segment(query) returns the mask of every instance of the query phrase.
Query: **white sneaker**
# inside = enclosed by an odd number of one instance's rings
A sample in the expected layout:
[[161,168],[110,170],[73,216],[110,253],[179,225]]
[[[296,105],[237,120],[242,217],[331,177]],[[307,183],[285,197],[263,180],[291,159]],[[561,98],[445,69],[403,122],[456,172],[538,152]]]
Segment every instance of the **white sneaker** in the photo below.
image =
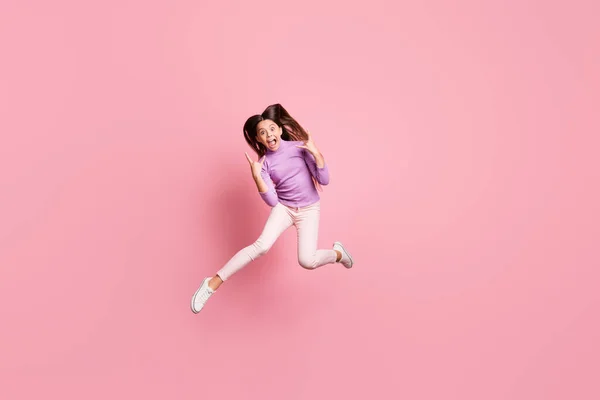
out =
[[340,242],[335,242],[333,246],[333,249],[339,251],[342,255],[342,256],[339,262],[347,268],[352,268],[353,264],[353,260],[351,256]]
[[204,306],[207,301],[214,292],[208,285],[211,279],[212,278],[208,277],[203,280],[201,286],[197,290],[193,296],[191,300],[191,308],[192,312],[196,313],[196,314],[200,312]]

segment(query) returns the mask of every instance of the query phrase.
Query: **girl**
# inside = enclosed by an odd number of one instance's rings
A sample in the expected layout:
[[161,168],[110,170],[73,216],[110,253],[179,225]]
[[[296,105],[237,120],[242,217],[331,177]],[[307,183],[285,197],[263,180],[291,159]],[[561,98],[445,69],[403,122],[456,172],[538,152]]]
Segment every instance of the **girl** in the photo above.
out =
[[254,161],[245,153],[260,196],[272,209],[262,233],[255,242],[239,251],[212,277],[206,277],[191,299],[191,308],[194,313],[200,312],[207,301],[223,283],[235,273],[252,261],[265,254],[285,230],[294,225],[297,231],[299,264],[306,269],[314,269],[327,264],[340,263],[347,268],[353,267],[353,260],[351,256],[340,242],[335,242],[330,250],[317,249],[317,242],[320,212],[320,198],[316,188],[329,183],[329,172],[322,155],[317,148],[309,132],[303,129],[279,103],[269,106],[262,114],[249,117],[243,128],[245,140],[258,155],[260,161]]

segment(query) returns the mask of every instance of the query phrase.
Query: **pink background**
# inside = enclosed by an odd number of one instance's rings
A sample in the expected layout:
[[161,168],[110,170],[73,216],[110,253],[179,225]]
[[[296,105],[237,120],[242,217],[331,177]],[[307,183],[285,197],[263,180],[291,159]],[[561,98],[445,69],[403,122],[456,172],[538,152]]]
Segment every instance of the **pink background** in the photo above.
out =
[[[599,180],[600,29],[598,1],[485,2],[473,1],[382,2],[270,1],[3,1],[0,5],[0,275],[0,399],[168,399],[579,399],[600,399]],[[337,265],[309,273],[296,264],[295,231],[287,231],[269,254],[231,279],[198,316],[191,313],[188,301],[200,282],[258,235],[270,209],[262,203],[250,178],[241,128],[246,118],[279,101],[311,132],[330,166],[332,181],[322,194],[321,247],[341,239],[352,250],[357,265],[350,272]]]

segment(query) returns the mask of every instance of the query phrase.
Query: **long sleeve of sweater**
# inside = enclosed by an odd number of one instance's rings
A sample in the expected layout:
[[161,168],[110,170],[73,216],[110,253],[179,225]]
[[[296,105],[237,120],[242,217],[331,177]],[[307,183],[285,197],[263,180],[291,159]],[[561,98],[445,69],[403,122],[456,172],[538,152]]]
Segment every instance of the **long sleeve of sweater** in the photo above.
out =
[[264,202],[271,207],[274,207],[278,202],[278,198],[276,190],[272,180],[267,170],[265,165],[263,163],[263,167],[261,171],[261,176],[266,184],[268,189],[267,192],[259,192],[260,195]]
[[303,156],[306,163],[312,176],[315,178],[318,183],[325,186],[329,183],[329,170],[327,164],[324,164],[323,168],[319,168],[316,163],[314,156],[307,150],[303,150]]

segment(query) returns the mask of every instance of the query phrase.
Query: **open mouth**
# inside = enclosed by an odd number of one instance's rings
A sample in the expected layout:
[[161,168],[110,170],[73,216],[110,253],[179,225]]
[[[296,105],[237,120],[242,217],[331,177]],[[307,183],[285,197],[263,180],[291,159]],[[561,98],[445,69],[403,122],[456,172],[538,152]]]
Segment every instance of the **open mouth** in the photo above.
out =
[[267,141],[268,146],[270,147],[274,147],[276,144],[276,139],[274,138],[272,139]]

